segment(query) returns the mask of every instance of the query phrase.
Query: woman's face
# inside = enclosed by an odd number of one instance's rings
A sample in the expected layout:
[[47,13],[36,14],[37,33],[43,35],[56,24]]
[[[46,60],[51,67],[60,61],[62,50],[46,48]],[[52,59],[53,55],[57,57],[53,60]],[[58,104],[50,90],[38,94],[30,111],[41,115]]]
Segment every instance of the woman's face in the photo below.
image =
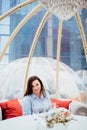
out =
[[36,81],[35,79],[32,83],[33,89],[32,87],[33,92],[36,96],[40,96],[41,86],[40,82],[36,79]]

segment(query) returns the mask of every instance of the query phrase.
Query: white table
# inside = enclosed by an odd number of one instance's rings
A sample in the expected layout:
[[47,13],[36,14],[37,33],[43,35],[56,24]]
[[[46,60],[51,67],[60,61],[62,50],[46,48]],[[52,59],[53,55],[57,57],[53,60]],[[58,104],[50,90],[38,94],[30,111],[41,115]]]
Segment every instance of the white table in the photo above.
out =
[[64,125],[61,123],[56,124],[53,128],[49,128],[45,129],[46,128],[42,127],[42,124],[43,120],[42,122],[43,118],[42,120],[41,117],[37,119],[36,119],[34,115],[27,115],[29,116],[25,116],[17,117],[13,118],[2,121],[0,121],[0,130],[42,130],[40,129],[45,130],[87,130],[87,117],[85,116],[74,116],[74,119],[76,119],[76,120],[72,120],[65,125]]

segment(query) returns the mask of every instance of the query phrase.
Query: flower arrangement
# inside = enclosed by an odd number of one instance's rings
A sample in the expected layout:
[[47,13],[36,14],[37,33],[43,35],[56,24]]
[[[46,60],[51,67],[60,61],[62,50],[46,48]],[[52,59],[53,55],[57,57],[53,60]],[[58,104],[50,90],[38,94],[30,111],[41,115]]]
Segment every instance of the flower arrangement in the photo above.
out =
[[64,124],[72,119],[71,116],[71,115],[70,111],[64,108],[59,108],[57,109],[58,108],[55,109],[50,111],[46,117],[46,122],[48,127],[53,127],[55,123],[63,123]]
[[87,8],[87,0],[38,0],[41,2],[42,6],[43,6],[49,11],[59,18],[59,19],[66,20],[67,20],[73,16],[74,16],[75,13],[79,11],[79,10],[83,8]]

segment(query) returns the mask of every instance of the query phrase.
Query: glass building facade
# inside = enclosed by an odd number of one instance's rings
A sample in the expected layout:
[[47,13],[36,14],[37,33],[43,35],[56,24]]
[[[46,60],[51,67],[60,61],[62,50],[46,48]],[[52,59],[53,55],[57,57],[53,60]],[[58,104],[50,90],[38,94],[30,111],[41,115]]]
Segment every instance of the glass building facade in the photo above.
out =
[[[83,46],[82,42],[82,38],[81,38],[77,23],[76,22],[75,17],[72,17],[70,20],[64,21],[63,26],[62,38],[61,45],[61,50],[60,61],[68,65],[73,69],[77,71],[78,70],[87,70],[87,66],[85,58]],[[29,54],[30,50],[35,34],[40,23],[46,11],[47,10],[43,9],[39,11],[20,29],[20,30],[12,41],[7,50],[1,62],[2,64],[6,64],[12,61],[23,57],[27,57]],[[56,59],[57,46],[58,28],[58,23],[59,21],[57,17],[53,15],[51,15],[48,19],[41,33],[39,38],[34,52],[34,56],[49,57]],[[35,2],[22,8],[17,11],[9,16],[8,16],[0,22],[0,53],[1,53],[8,40],[10,36],[14,30],[27,14],[38,5],[38,2]],[[4,14],[7,11],[13,7],[26,0],[0,0],[0,15]],[[87,9],[84,9],[79,12],[82,22],[86,38],[87,41]]]

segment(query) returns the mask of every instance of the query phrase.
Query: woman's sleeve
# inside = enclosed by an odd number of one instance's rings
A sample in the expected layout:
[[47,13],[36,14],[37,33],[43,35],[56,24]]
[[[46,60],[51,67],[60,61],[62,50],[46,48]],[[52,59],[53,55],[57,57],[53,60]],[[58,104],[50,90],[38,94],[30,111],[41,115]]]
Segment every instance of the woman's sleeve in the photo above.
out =
[[48,92],[46,90],[46,96],[50,102],[50,96]]
[[29,96],[25,96],[22,100],[21,105],[22,107],[23,115],[31,115],[31,102]]
[[48,92],[46,92],[46,96],[48,100],[49,110],[51,106],[50,96]]

